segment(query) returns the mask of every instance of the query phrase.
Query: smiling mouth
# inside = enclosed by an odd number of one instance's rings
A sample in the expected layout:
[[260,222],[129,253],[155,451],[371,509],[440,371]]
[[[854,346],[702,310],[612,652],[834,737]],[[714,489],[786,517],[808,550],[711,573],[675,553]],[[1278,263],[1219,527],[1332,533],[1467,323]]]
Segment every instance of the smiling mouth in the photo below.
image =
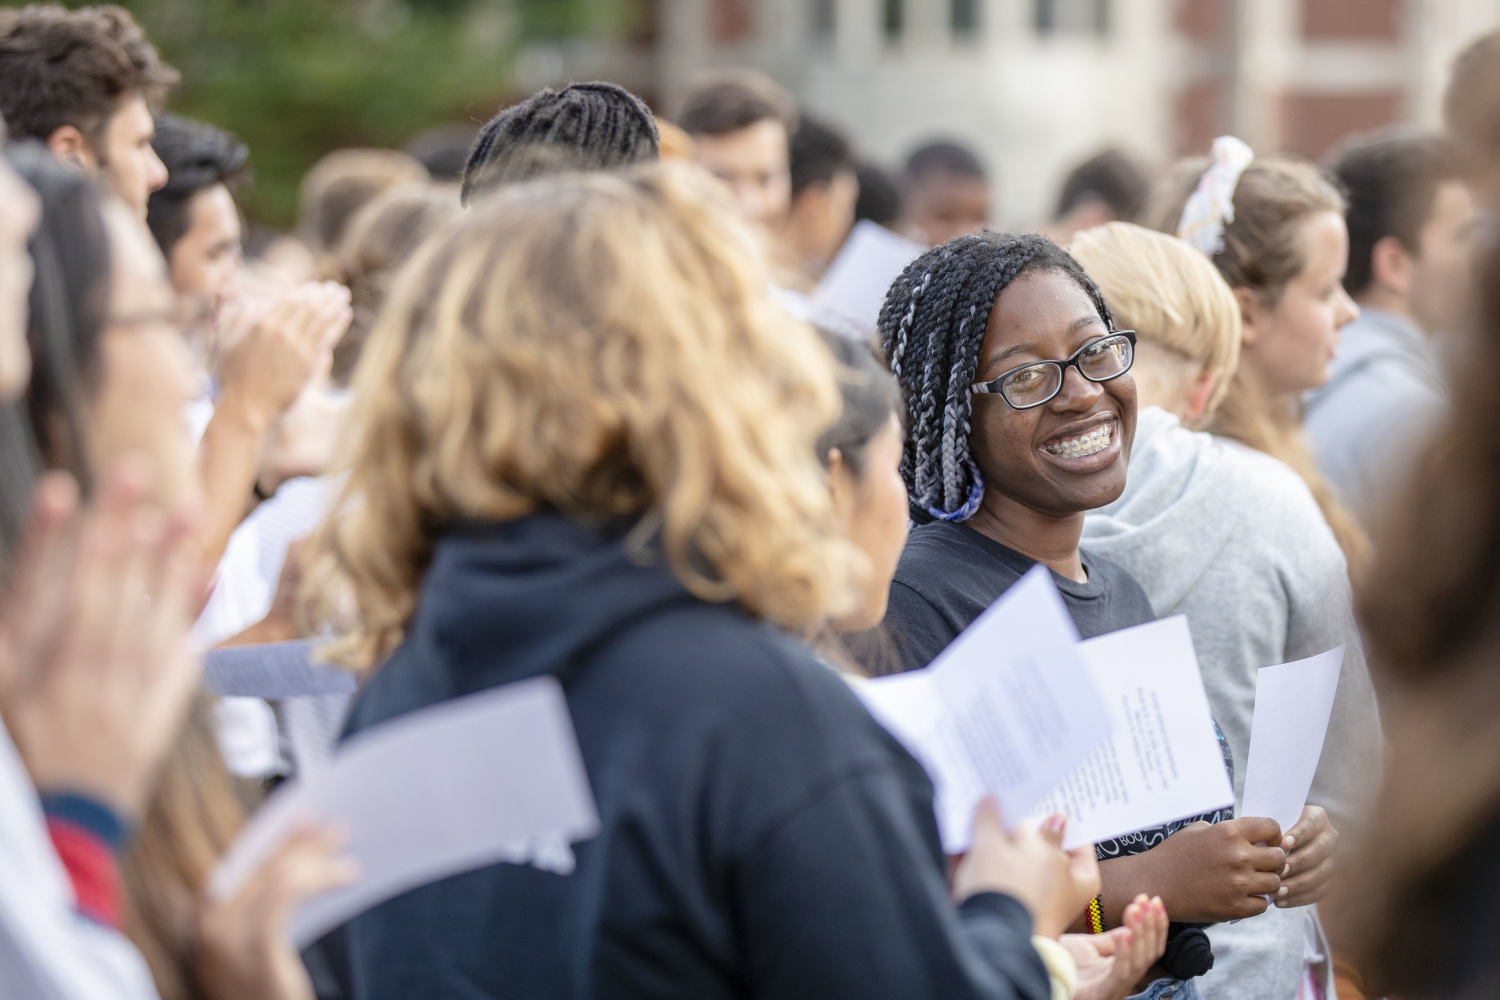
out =
[[1042,449],[1055,456],[1065,458],[1077,458],[1089,456],[1105,449],[1111,444],[1116,423],[1113,419],[1090,432],[1044,445]]

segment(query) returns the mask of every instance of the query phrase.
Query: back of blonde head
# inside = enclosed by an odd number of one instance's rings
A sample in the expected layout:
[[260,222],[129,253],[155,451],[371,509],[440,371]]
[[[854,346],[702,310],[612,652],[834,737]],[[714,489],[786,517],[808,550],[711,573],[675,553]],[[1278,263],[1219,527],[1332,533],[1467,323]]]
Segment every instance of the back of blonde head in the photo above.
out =
[[[1306,263],[1301,235],[1303,222],[1318,212],[1344,213],[1344,197],[1314,164],[1288,158],[1256,158],[1240,177],[1233,199],[1235,218],[1224,228],[1224,249],[1211,259],[1232,289],[1253,293],[1273,307]],[[1295,398],[1269,398],[1242,367],[1227,389],[1209,430],[1278,458],[1299,473],[1308,486],[1348,560],[1351,576],[1358,581],[1370,559],[1370,542],[1355,518],[1336,498],[1300,437],[1301,403]],[[1176,235],[1185,204],[1210,163],[1205,157],[1180,161],[1155,189],[1142,216],[1146,226]]]
[[325,567],[335,580],[314,578],[313,597],[339,592],[353,605],[330,655],[349,666],[369,666],[391,651],[403,635],[436,537],[456,519],[512,519],[545,508],[582,518],[642,517],[658,528],[662,553],[681,582],[704,599],[732,600],[789,628],[805,628],[850,606],[852,547],[835,539],[829,496],[813,444],[839,408],[832,359],[809,328],[789,318],[769,302],[765,275],[744,232],[714,190],[690,168],[664,164],[623,175],[575,175],[508,188],[427,246],[398,282],[357,373],[344,461],[349,477],[325,533]]
[[1211,415],[1230,389],[1230,379],[1238,366],[1241,336],[1241,318],[1237,301],[1224,279],[1207,259],[1179,239],[1129,223],[1113,222],[1077,234],[1069,250],[1099,286],[1120,328],[1134,329],[1142,340],[1157,344],[1203,366],[1204,372],[1219,376],[1205,412]]

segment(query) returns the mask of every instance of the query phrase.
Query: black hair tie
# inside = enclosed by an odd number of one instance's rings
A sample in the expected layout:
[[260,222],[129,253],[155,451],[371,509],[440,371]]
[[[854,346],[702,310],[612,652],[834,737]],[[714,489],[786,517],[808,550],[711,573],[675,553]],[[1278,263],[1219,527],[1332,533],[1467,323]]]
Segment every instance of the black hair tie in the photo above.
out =
[[1207,935],[1200,927],[1182,923],[1170,923],[1166,948],[1159,963],[1172,978],[1184,980],[1201,976],[1213,968],[1214,960],[1211,943]]

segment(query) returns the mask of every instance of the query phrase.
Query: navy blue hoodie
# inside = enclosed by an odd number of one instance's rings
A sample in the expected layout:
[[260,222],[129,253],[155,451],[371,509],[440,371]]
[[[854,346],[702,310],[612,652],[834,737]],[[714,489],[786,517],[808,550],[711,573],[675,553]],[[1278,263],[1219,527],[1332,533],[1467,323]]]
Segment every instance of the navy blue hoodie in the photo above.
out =
[[406,893],[354,919],[343,931],[352,991],[361,1000],[441,998],[851,998],[1049,998],[1049,977],[1030,943],[1031,920],[1016,899],[984,892],[957,908],[949,901],[928,779],[916,762],[869,716],[842,679],[813,659],[803,646],[736,607],[697,600],[661,565],[627,552],[620,531],[593,529],[547,513],[511,523],[472,526],[439,540],[407,638],[358,696],[345,734],[446,699],[550,672],[562,681],[603,826],[597,837],[574,846],[577,868],[569,876],[509,863],[464,873]]

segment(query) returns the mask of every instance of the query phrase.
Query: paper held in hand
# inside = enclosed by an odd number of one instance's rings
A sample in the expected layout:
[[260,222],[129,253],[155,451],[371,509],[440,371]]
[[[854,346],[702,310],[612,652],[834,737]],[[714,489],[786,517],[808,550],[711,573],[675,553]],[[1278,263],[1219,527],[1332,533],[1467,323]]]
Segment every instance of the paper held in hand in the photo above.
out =
[[1114,734],[1029,814],[1035,820],[1059,812],[1068,818],[1065,849],[1111,839],[1233,805],[1233,788],[1220,748],[1186,618],[1177,616],[1090,639],[1078,647],[1111,715]]
[[1300,819],[1318,765],[1334,701],[1345,650],[1342,646],[1296,662],[1261,668],[1257,674],[1254,712],[1239,815],[1275,819],[1284,834]]
[[1076,630],[1045,566],[1032,569],[966,629],[928,668],[861,684],[857,689],[874,716],[923,764],[934,783],[938,823],[945,851],[956,854],[968,849],[974,807],[986,793],[995,795],[1009,824],[1023,816],[1110,735],[1110,716],[1078,651]]
[[332,765],[307,780],[285,784],[262,807],[211,876],[208,890],[216,898],[228,898],[275,852],[298,822],[310,819],[343,824],[351,830],[351,852],[363,874],[354,885],[313,898],[293,917],[292,938],[302,947],[370,907],[410,889],[456,873],[505,861],[570,872],[573,860],[570,843],[593,836],[598,828],[597,814],[561,688],[552,677],[539,677],[458,699],[400,717],[356,735],[341,747]]
[[204,658],[204,681],[210,692],[220,696],[251,697],[273,700],[334,694],[352,694],[357,687],[353,672],[316,662],[312,659],[312,642],[308,640],[291,641],[209,649]]

